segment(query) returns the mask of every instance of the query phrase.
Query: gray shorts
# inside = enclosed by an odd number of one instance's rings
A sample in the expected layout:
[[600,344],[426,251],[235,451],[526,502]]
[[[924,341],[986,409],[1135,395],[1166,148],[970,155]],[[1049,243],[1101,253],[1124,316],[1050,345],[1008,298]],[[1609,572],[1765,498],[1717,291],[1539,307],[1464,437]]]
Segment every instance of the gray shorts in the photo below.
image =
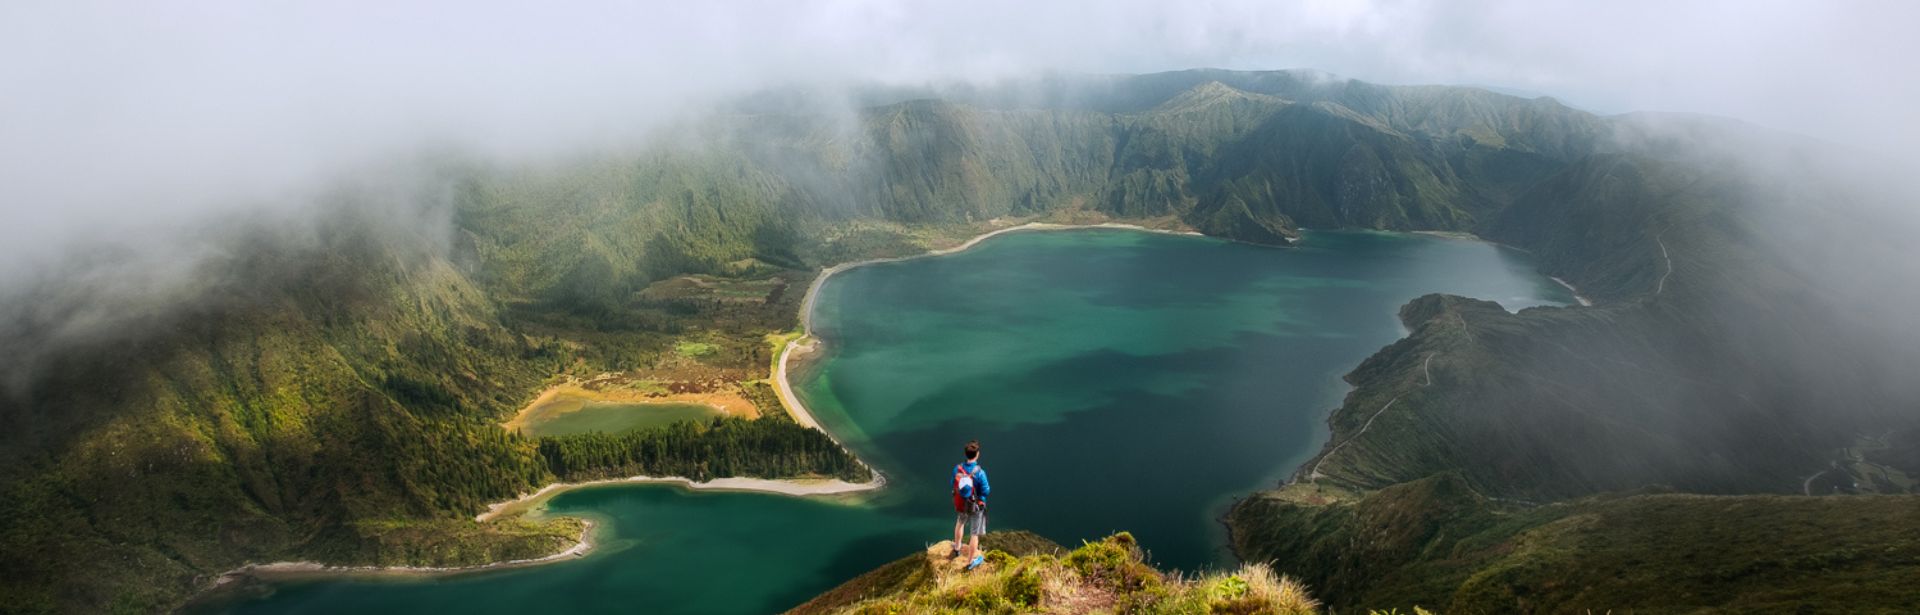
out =
[[956,514],[956,523],[962,525],[968,535],[978,536],[986,533],[986,513],[984,507],[980,507],[971,512],[961,512]]

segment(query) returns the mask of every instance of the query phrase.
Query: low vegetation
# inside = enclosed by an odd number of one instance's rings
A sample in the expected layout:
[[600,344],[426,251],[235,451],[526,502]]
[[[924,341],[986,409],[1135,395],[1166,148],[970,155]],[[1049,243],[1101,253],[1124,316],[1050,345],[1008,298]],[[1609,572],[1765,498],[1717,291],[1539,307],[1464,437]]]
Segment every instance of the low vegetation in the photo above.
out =
[[1243,558],[1299,573],[1331,607],[1426,607],[1447,613],[1672,612],[1721,609],[1750,612],[1858,613],[1880,611],[1891,605],[1920,603],[1920,535],[1912,530],[1920,496],[1805,497],[1801,496],[1715,496],[1653,493],[1597,496],[1535,507],[1494,501],[1475,493],[1458,475],[1441,475],[1360,494],[1302,484],[1253,496],[1237,504],[1228,515],[1235,549]]
[[1913,352],[1879,326],[1844,316],[1861,307],[1837,302],[1828,277],[1806,275],[1804,250],[1769,229],[1768,212],[1792,209],[1799,218],[1851,196],[1843,188],[1792,174],[1759,176],[1711,153],[1592,155],[1518,195],[1502,214],[1477,228],[1482,235],[1530,250],[1547,273],[1564,277],[1600,302],[1593,307],[1509,312],[1493,302],[1441,295],[1418,298],[1400,311],[1410,336],[1381,350],[1346,375],[1354,389],[1328,420],[1332,441],[1287,484],[1242,500],[1228,517],[1238,555],[1297,571],[1334,607],[1421,605],[1447,612],[1621,612],[1714,610],[1864,612],[1920,602],[1910,579],[1920,575],[1920,546],[1913,539],[1920,502],[1906,497],[1805,497],[1809,495],[1908,492],[1906,442],[1916,381],[1893,373],[1914,364]]
[[911,613],[1045,613],[1240,614],[1305,615],[1317,612],[1317,604],[1300,584],[1257,564],[1190,578],[1161,572],[1143,561],[1141,549],[1130,534],[1122,533],[1067,551],[1036,536],[1017,532],[989,534],[982,539],[987,562],[973,571],[964,571],[961,559],[946,557],[951,543],[944,541],[854,580],[790,611],[791,615],[837,614],[880,615]]
[[586,523],[578,518],[557,517],[532,520],[520,516],[483,523],[462,519],[400,519],[356,521],[346,527],[340,541],[319,541],[311,552],[315,560],[331,562],[354,562],[362,565],[391,566],[462,567],[545,557],[562,551],[580,542]]

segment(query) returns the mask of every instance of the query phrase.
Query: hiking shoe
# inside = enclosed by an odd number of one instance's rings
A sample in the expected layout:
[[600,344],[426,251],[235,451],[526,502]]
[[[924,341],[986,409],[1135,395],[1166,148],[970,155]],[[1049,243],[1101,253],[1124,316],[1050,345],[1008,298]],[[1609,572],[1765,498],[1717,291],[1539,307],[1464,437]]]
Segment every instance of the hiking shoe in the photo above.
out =
[[984,563],[984,557],[979,555],[975,555],[965,568],[966,571],[971,571]]
[[951,550],[946,559],[952,559],[958,557],[960,554],[960,549],[956,547]]

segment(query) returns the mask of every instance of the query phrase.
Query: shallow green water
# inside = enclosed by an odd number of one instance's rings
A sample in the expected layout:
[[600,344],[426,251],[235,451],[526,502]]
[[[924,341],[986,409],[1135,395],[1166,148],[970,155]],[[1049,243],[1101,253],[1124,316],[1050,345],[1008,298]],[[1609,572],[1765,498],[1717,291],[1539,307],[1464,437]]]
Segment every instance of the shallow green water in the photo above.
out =
[[1005,234],[957,255],[861,267],[836,276],[822,288],[813,325],[829,341],[827,355],[795,377],[799,392],[821,421],[890,478],[886,491],[860,501],[694,492],[659,486],[623,486],[572,492],[553,499],[550,511],[600,518],[602,549],[581,562],[428,581],[313,583],[284,587],[272,598],[236,607],[242,612],[537,612],[541,611],[751,613],[778,611],[951,533],[946,474],[966,439],[980,439],[993,487],[990,528],[1030,529],[1070,545],[1118,530],[1132,530],[1160,563],[1193,570],[1227,560],[1216,516],[1231,498],[1282,479],[1325,440],[1324,418],[1346,389],[1339,376],[1404,333],[1395,315],[1400,304],[1425,293],[1447,292],[1495,300],[1512,309],[1572,301],[1567,291],[1533,270],[1520,254],[1482,243],[1389,233],[1315,232],[1297,249],[1263,248],[1208,239],[1112,230]]
[[679,403],[640,403],[636,404],[589,402],[579,409],[559,414],[551,418],[527,425],[528,434],[536,437],[568,435],[593,432],[608,432],[615,433],[644,428],[661,426],[684,420],[704,420],[718,416],[722,413],[713,407],[701,404]]

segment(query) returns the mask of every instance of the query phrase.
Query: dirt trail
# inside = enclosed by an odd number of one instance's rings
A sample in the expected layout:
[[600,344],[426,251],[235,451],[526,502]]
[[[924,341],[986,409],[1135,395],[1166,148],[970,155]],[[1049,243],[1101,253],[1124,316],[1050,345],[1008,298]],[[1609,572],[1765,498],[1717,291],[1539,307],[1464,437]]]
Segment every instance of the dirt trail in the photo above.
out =
[[1803,483],[1803,494],[1811,497],[1811,484],[1814,480],[1827,473],[1830,470],[1823,470],[1807,478]]
[[1656,236],[1656,241],[1661,249],[1662,255],[1665,262],[1665,271],[1657,284],[1656,295],[1661,294],[1664,290],[1664,286],[1668,278],[1673,271],[1673,265],[1667,248],[1664,243],[1663,238],[1665,230],[1663,229],[1661,233]]
[[[1320,457],[1308,474],[1308,482],[1312,483],[1322,476],[1319,470],[1323,464],[1350,443],[1364,434],[1379,416],[1392,407],[1403,396],[1396,396],[1370,416],[1362,428]],[[1429,353],[1423,362],[1423,373],[1426,381],[1420,386],[1424,387],[1432,384],[1430,365],[1433,354]]]

